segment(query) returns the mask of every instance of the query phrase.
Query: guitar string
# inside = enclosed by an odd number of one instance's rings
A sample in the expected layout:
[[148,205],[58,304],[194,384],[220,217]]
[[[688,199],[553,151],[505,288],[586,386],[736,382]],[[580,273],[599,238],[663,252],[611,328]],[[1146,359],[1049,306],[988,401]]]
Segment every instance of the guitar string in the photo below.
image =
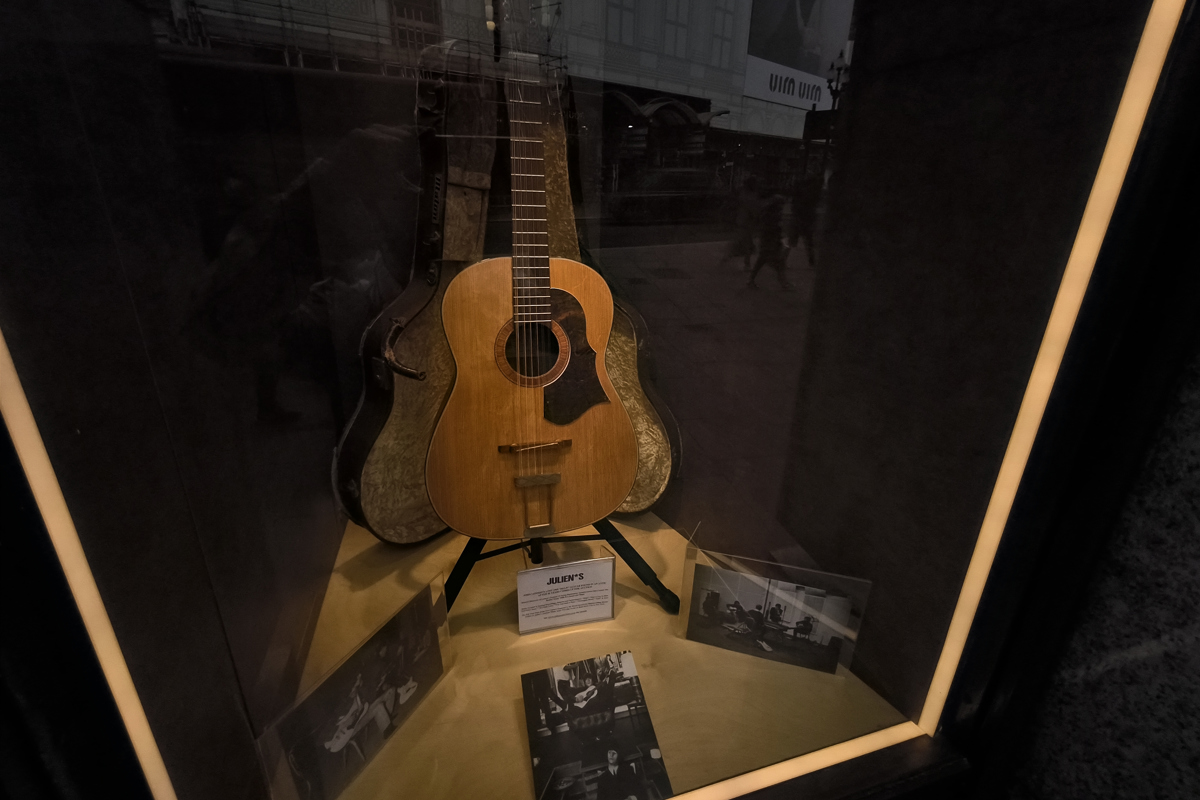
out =
[[[527,210],[522,202],[527,179],[522,176],[528,172],[526,156],[527,145],[523,111],[525,96],[524,76],[521,69],[521,60],[510,50],[511,63],[506,84],[509,116],[510,186],[513,229],[512,265],[514,304],[513,318],[516,355],[518,397],[514,405],[519,418],[513,432],[519,436],[514,443],[520,445],[535,443],[534,438],[521,430],[532,427],[528,386],[532,382],[527,376],[531,371],[529,362],[530,326],[527,319],[528,274],[523,232],[531,226],[526,223]],[[522,447],[517,453],[517,475],[529,475],[530,455]],[[524,500],[525,524],[529,526],[529,493],[532,487],[518,489],[519,499]],[[510,3],[505,3],[506,23],[513,10]]]
[[[527,433],[520,442],[538,445],[540,377],[557,364],[558,358],[545,369],[539,336],[554,336],[550,323],[548,228],[544,164],[544,119],[530,117],[529,111],[536,110],[536,117],[543,112],[544,88],[539,81],[511,80],[506,85],[510,124],[510,173],[512,181],[514,221],[513,276],[514,331],[518,385],[524,390],[514,408],[520,418],[514,428],[518,432],[523,426]],[[518,475],[542,474],[549,455],[535,447],[528,451],[520,450],[516,453]],[[548,495],[550,488],[537,490]],[[531,100],[525,92],[533,92]]]
[[[533,305],[535,321],[531,327],[534,336],[531,337],[533,364],[530,372],[539,375],[542,364],[542,354],[540,346],[541,330],[540,311],[543,306]],[[538,133],[538,127],[536,121],[536,105],[530,107],[523,104],[522,113],[531,112],[526,119],[524,135],[530,139],[535,139]],[[538,256],[538,246],[529,249],[533,252],[528,262],[533,268],[532,272],[537,276],[540,271],[540,260]],[[524,182],[534,190],[525,193],[526,200],[537,200],[536,178],[523,178]],[[542,462],[544,455],[540,448],[534,451],[534,466],[535,474],[543,474]],[[540,279],[532,281],[531,300],[539,304]],[[533,140],[521,143],[532,157],[536,157],[537,145]],[[541,394],[536,387],[530,391],[532,410],[535,414],[537,410],[537,397]],[[527,207],[526,214],[531,220],[536,218],[538,211],[531,207]],[[541,428],[537,423],[537,417],[530,415],[531,423],[534,428]],[[537,496],[543,496],[549,491],[543,487],[536,490]],[[532,96],[531,103],[537,103],[536,89],[530,89]],[[541,226],[533,224],[527,227],[536,229]],[[540,382],[536,377],[532,382],[537,386]],[[540,437],[534,437],[535,444]]]
[[[533,355],[535,331],[534,324],[530,319],[530,302],[528,282],[522,279],[523,310],[524,321],[522,326],[525,342],[525,363],[523,372],[525,387],[522,395],[526,406],[523,418],[529,432],[533,427],[531,392],[532,375],[534,371]],[[514,107],[515,115],[520,121],[515,131],[518,137],[514,143],[520,156],[519,162],[523,173],[528,155],[529,146],[522,104],[525,98],[525,87],[520,85],[517,93],[520,103]],[[525,202],[521,202],[519,216],[521,220],[520,229],[525,230],[531,226],[526,224],[528,212]],[[535,467],[531,464],[535,459],[536,450],[527,451],[526,464],[527,474],[534,475]],[[523,251],[519,262],[523,279],[530,274],[528,260]],[[525,179],[517,179],[521,190],[517,199],[525,201]],[[524,441],[530,444],[535,443],[535,437],[527,433]],[[526,507],[529,507],[529,495],[536,491],[526,488]]]
[[[550,301],[549,282],[548,212],[543,159],[541,170],[533,171],[538,177],[532,178],[531,182],[538,191],[534,195],[535,199],[540,197],[541,208],[538,212],[538,219],[543,222],[539,227],[538,243],[534,249],[537,255],[538,269],[544,271],[544,284],[541,290],[545,295],[539,300],[547,305]],[[545,127],[545,119],[543,111],[544,91],[540,85],[532,90],[535,103],[531,108],[536,119],[534,130],[538,141],[530,146],[544,158],[546,154],[544,141]],[[550,523],[552,484],[547,484],[540,490],[545,503],[543,510],[544,518]],[[553,331],[549,322],[551,309],[549,305],[540,306],[544,320],[541,324],[547,328],[547,346],[553,337]],[[537,468],[539,473],[547,472],[545,463],[549,458],[549,453],[539,450]],[[544,401],[544,385],[535,394],[535,407],[539,396]],[[541,230],[545,230],[546,246],[541,245]]]
[[[511,265],[512,283],[512,297],[514,352],[519,387],[520,382],[522,351],[520,320],[520,299],[517,263],[514,250],[514,258]],[[514,135],[515,114],[512,100],[516,88],[510,80],[505,82],[506,102],[509,120],[510,172],[515,172],[516,158]],[[516,444],[520,442],[519,436],[522,421],[521,404],[523,397],[519,394],[510,405],[512,417],[512,443]],[[511,454],[516,460],[516,476],[523,474],[521,450]],[[518,224],[514,206],[513,223],[514,232]]]
[[[523,236],[522,250],[526,267],[525,274],[533,278],[526,282],[531,321],[528,325],[531,363],[529,369],[532,384],[529,396],[531,406],[529,420],[533,428],[540,429],[537,405],[543,362],[541,340],[546,333],[542,330],[546,307],[542,304],[549,299],[542,296],[543,284],[542,274],[543,268],[541,236],[545,211],[544,172],[535,167],[539,153],[544,157],[540,143],[540,120],[536,118],[541,105],[538,89],[532,86],[528,90],[531,97],[522,96],[521,113],[523,121],[520,146],[528,157],[522,167],[522,182],[525,187],[522,197],[524,202],[522,217],[531,223],[523,226],[530,234]],[[540,448],[533,451],[533,466],[535,474],[543,474],[545,455]],[[546,495],[549,489],[537,489],[539,495]],[[538,186],[540,172],[542,185]],[[535,445],[539,437],[533,436]]]
[[[517,400],[517,444],[528,440],[523,432],[527,419],[525,386],[526,360],[526,331],[523,318],[523,283],[521,279],[521,260],[514,241],[513,260],[514,290],[515,299],[514,310],[514,334],[516,338],[517,379],[520,389]],[[509,104],[511,172],[519,173],[522,153],[519,138],[520,121],[518,111],[519,105],[511,101],[514,95],[518,101],[521,95],[521,85],[510,82],[510,100]],[[512,198],[514,240],[518,237],[515,232],[522,228],[522,216],[518,201],[521,183],[514,174]],[[524,450],[517,450],[517,475],[527,474],[527,459]],[[528,525],[528,504],[526,504],[526,524]],[[527,490],[519,490],[518,495],[524,494]]]
[[[545,151],[545,120],[543,107],[545,88],[540,86],[533,90],[537,104],[534,108],[537,119],[536,129],[538,141],[532,146],[543,158],[543,168],[534,173],[540,176],[533,179],[542,205],[538,217],[541,222],[536,249],[539,260],[539,267],[543,272],[542,303],[543,324],[547,330],[547,342],[556,341],[550,321],[552,317],[550,304],[549,227],[544,165]],[[550,499],[553,492],[553,484],[547,484],[543,491],[545,520],[549,523],[552,508]],[[546,472],[545,462],[550,456],[550,451],[543,451],[538,463],[539,472]],[[544,406],[544,385],[537,393],[535,403],[541,397]],[[556,363],[560,354],[559,348],[555,347]],[[544,235],[545,245],[541,242]]]
[[[539,318],[531,329],[537,334],[533,340],[534,347],[538,348],[539,338],[545,334],[540,329],[544,322],[540,317],[545,316],[546,307],[540,304],[548,299],[541,296],[543,289],[540,275],[543,266],[540,241],[530,248],[533,256],[529,263],[534,266],[533,274],[538,275],[532,295],[535,302],[535,318]],[[535,159],[542,150],[540,143],[541,125],[537,117],[540,110],[538,91],[536,87],[530,89],[532,103],[528,106],[523,106],[523,110],[531,112],[531,124],[526,125],[526,133],[533,141],[523,143]],[[544,178],[539,195],[538,178],[523,178],[535,190],[525,194],[536,202],[540,198],[543,209],[530,208],[526,210],[529,217],[540,222],[545,214]],[[537,474],[544,473],[545,452],[539,449],[535,451],[535,469]],[[530,392],[534,414],[538,411],[537,402],[542,393],[538,387]],[[532,371],[540,374],[542,355],[539,349],[534,352],[535,363]],[[550,491],[548,487],[536,490],[540,496],[547,497]],[[540,429],[540,417],[531,415],[534,427]],[[529,225],[539,234],[545,224]],[[531,174],[537,175],[538,170],[530,170]],[[530,237],[538,241],[540,235]],[[540,387],[540,379],[534,382]],[[543,508],[543,515],[549,509]]]
[[[513,176],[514,244],[513,257],[516,298],[515,321],[518,349],[518,381],[524,391],[520,392],[521,419],[527,431],[533,427],[533,409],[529,391],[534,367],[534,324],[530,318],[532,309],[529,301],[530,263],[525,250],[525,233],[531,226],[527,224],[528,212],[525,201],[529,180],[525,177],[530,169],[527,165],[529,145],[524,113],[525,95],[524,86],[513,83],[515,102],[510,102],[511,165]],[[518,470],[520,474],[531,474],[531,455],[538,451],[518,451]],[[532,443],[535,438],[527,434],[522,437],[525,443]]]

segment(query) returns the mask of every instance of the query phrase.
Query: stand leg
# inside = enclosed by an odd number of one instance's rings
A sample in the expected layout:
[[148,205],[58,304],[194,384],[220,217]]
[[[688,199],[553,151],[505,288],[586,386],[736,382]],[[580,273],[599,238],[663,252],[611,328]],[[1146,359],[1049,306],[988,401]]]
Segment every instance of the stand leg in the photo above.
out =
[[[593,524],[599,534],[626,563],[640,580],[654,591],[664,609],[671,614],[679,614],[680,602],[678,596],[664,585],[653,570],[610,521],[606,518]],[[479,560],[523,547],[524,542],[497,549],[482,555],[487,540],[471,537],[468,541],[446,581],[445,589],[447,611],[451,608],[462,589],[473,567]],[[536,564],[542,563],[544,556],[543,539],[539,537],[528,540],[531,561]],[[596,539],[593,535],[561,538],[568,539]]]
[[486,540],[472,537],[468,541],[451,572],[445,584],[446,604],[447,611],[451,608],[467,579],[473,567],[486,545]]
[[640,579],[656,593],[663,608],[671,614],[679,614],[680,598],[664,585],[653,570],[606,517],[593,525],[617,553]]

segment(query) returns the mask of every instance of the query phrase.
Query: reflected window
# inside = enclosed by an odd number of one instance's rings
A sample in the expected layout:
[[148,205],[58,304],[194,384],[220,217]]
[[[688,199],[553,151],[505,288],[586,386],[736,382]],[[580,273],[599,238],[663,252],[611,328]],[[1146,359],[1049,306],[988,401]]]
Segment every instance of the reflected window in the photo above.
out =
[[666,54],[682,59],[687,57],[687,33],[689,0],[666,0],[664,43],[664,50]]
[[441,41],[440,22],[440,4],[434,0],[391,0],[390,6],[393,43],[399,46],[414,49],[420,49]]
[[734,25],[735,0],[716,0],[715,4],[711,61],[712,66],[728,69],[730,65]]
[[634,30],[635,18],[634,14],[635,0],[608,0],[607,7],[607,39],[611,42],[632,46],[634,42]]

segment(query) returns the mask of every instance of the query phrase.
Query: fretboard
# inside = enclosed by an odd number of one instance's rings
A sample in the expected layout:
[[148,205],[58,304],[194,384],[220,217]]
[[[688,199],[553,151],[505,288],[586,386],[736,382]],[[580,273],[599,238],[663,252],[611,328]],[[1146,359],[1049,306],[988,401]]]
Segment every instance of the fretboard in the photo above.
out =
[[506,95],[509,118],[511,165],[513,243],[512,256],[513,310],[515,322],[549,322],[551,318],[549,261],[545,188],[542,99],[546,91],[539,81],[521,76],[506,80]]

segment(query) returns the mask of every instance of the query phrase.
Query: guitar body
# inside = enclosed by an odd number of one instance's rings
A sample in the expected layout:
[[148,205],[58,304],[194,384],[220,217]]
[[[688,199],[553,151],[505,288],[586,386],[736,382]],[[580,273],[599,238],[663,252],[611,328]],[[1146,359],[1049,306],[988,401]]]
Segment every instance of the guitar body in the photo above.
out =
[[426,482],[430,500],[439,517],[457,532],[481,539],[510,539],[544,535],[584,527],[615,511],[629,495],[638,469],[638,447],[631,420],[607,373],[604,361],[614,315],[613,298],[604,280],[588,266],[562,258],[548,258],[552,321],[544,326],[556,351],[545,370],[513,367],[513,260],[495,257],[476,264],[458,274],[446,289],[442,304],[442,323],[456,366],[455,382],[432,437],[426,464]]

